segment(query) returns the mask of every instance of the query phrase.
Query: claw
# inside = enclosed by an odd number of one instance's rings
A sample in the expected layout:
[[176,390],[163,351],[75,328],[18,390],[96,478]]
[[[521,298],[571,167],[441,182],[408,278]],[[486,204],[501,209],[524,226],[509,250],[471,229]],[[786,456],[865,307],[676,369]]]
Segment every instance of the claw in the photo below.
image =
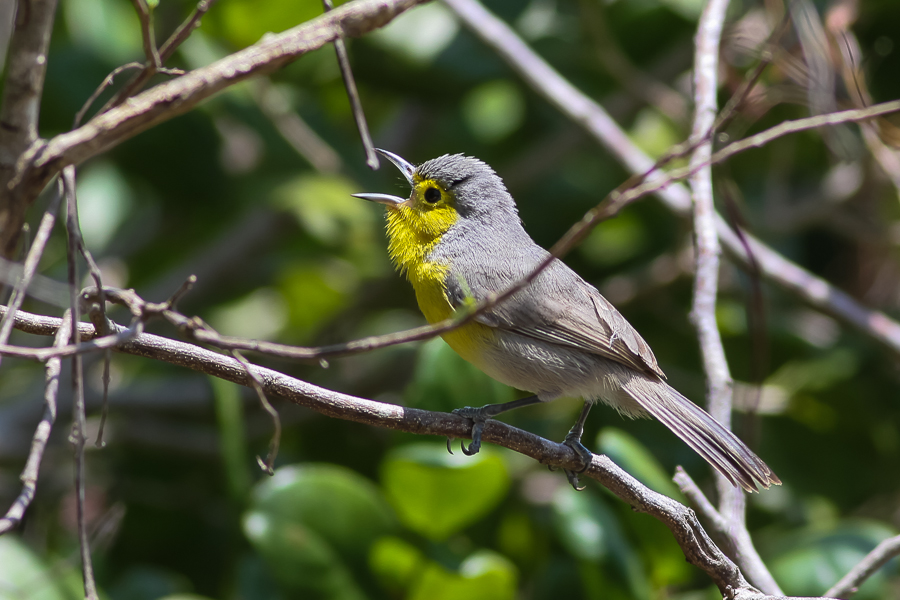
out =
[[448,452],[452,455],[453,453],[451,446],[452,441],[456,439],[452,437],[448,437],[446,441],[446,444]]
[[[471,433],[472,441],[467,447],[463,441],[461,441],[461,451],[467,456],[471,456],[480,452],[481,442],[481,438],[485,423],[487,419],[481,412],[480,409],[469,407],[463,407],[452,411],[453,414],[469,419],[473,421],[473,425]],[[448,441],[448,449],[449,447],[449,439]]]
[[577,473],[569,470],[564,470],[568,481],[576,491],[580,491],[584,490],[586,486],[580,484]]

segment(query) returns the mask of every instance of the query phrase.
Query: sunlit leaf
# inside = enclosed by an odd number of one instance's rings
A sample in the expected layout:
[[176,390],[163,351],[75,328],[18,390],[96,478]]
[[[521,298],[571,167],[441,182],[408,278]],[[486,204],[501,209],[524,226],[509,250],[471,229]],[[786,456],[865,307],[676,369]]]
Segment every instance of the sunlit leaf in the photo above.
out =
[[678,499],[682,498],[681,493],[672,481],[672,476],[665,471],[655,456],[642,444],[635,438],[623,430],[613,427],[606,427],[598,434],[596,443],[601,452],[608,455],[613,461],[634,477],[652,489],[672,498]]
[[485,447],[475,456],[468,457],[459,452],[451,456],[443,443],[421,443],[401,447],[389,454],[382,463],[381,477],[387,496],[405,526],[430,539],[442,540],[477,521],[497,506],[507,492],[510,482],[507,468],[499,454]]
[[517,574],[512,564],[500,555],[489,551],[480,551],[467,558],[460,566],[459,573],[450,572],[434,563],[426,567],[409,594],[410,600],[455,600],[464,598],[468,600],[507,600],[515,597],[517,584]]

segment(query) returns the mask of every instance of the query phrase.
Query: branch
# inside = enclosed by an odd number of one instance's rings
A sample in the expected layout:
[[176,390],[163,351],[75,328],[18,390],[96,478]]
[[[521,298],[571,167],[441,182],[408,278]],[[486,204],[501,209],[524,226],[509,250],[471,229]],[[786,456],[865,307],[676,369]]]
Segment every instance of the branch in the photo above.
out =
[[[749,586],[739,570],[710,540],[692,510],[673,500],[647,488],[604,455],[596,455],[584,476],[595,479],[636,510],[653,516],[669,528],[688,560],[706,572],[719,587],[744,600],[781,600],[773,596],[763,594]],[[471,421],[455,415],[393,405],[356,397],[321,388],[270,369],[254,365],[253,369],[262,382],[267,395],[278,396],[326,416],[415,434],[468,439],[471,432]],[[246,369],[238,360],[189,344],[150,334],[142,334],[117,348],[118,352],[158,360],[246,386],[253,385]],[[483,439],[532,458],[543,464],[572,469],[581,468],[581,460],[567,445],[553,442],[495,420],[489,420],[484,428]],[[39,335],[54,335],[63,320],[19,311],[15,319],[15,327],[24,332]],[[91,340],[95,333],[94,325],[79,322],[78,331],[81,341]],[[122,331],[124,327],[112,324],[112,331]],[[0,305],[0,315],[5,314],[6,308]]]
[[384,25],[401,13],[423,0],[357,0],[284,32],[269,36],[256,44],[176,79],[161,84],[136,96],[129,101],[93,118],[81,127],[46,141],[40,140],[32,144],[19,162],[12,185],[12,194],[20,204],[28,206],[52,176],[68,165],[80,163],[156,125],[189,111],[201,101],[226,88],[254,76],[276,70],[304,54],[342,37],[359,36]]
[[[522,41],[511,28],[474,0],[444,0],[468,28],[503,58],[532,88],[593,137],[634,174],[650,173],[654,162],[636,147],[628,137],[599,105],[575,88]],[[752,262],[745,247],[750,247],[753,257],[765,277],[796,295],[809,305],[858,329],[900,355],[900,325],[881,312],[864,307],[850,296],[792,262],[751,236],[745,234],[746,246],[721,216],[715,214],[716,230],[724,247],[736,261],[745,266]],[[857,111],[845,111],[785,123],[759,135],[737,142],[714,154],[712,160],[714,164],[750,147],[756,147],[782,135],[800,130],[871,118],[900,110],[900,100]],[[689,194],[682,185],[667,185],[656,193],[671,211],[685,216],[690,206]],[[660,179],[659,174],[650,174],[645,183]]]
[[[733,383],[716,318],[720,247],[716,226],[711,167],[712,143],[717,118],[718,62],[720,41],[729,0],[710,0],[702,13],[695,38],[694,87],[695,115],[690,139],[698,144],[691,157],[690,166],[695,170],[689,179],[692,195],[696,269],[691,319],[696,329],[708,384],[707,399],[710,415],[730,429],[733,400]],[[735,549],[735,558],[742,567],[750,573],[750,579],[764,591],[774,594],[783,593],[756,551],[746,525],[746,497],[742,490],[734,487],[721,474],[715,473],[720,507],[717,513],[724,524],[716,520],[716,527]]]
[[690,165],[694,171],[689,180],[692,196],[696,270],[691,319],[697,331],[708,383],[708,402],[710,415],[726,427],[730,429],[732,401],[732,379],[717,325],[715,310],[717,297],[720,247],[715,225],[715,213],[712,182],[712,171],[709,161],[712,155],[712,133],[717,111],[717,78],[719,46],[728,0],[710,0],[703,11],[695,38],[694,89],[695,116],[690,140],[700,143],[691,155]]
[[33,0],[19,3],[14,29],[10,42],[2,98],[0,102],[0,256],[11,258],[15,256],[15,245],[24,220],[24,214],[33,199],[23,199],[9,194],[8,185],[15,175],[17,162],[21,154],[38,139],[38,119],[47,61],[47,52],[52,31],[57,0]]
[[896,556],[900,556],[900,535],[884,540],[831,588],[826,592],[826,596],[832,596],[836,598],[848,598],[857,591],[860,585],[886,563]]

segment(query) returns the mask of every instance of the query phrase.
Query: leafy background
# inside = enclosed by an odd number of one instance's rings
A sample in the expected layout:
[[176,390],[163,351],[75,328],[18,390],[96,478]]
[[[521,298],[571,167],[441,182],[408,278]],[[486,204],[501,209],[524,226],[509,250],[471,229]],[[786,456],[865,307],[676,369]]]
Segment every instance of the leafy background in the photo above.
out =
[[[89,452],[87,498],[98,583],[105,598],[125,600],[194,595],[252,600],[275,598],[714,598],[717,594],[703,574],[687,564],[665,527],[593,485],[576,494],[561,475],[503,449],[488,447],[475,457],[447,454],[443,442],[334,420],[274,399],[286,427],[274,478],[259,473],[254,456],[266,454],[272,425],[248,390],[148,360],[115,355],[106,448]],[[406,194],[398,172],[366,169],[332,48],[324,48],[264,79],[236,86],[193,111],[136,137],[80,168],[78,191],[83,232],[110,285],[135,288],[147,300],[163,300],[192,272],[200,282],[179,307],[226,333],[297,344],[326,344],[422,324],[410,287],[394,273],[386,254],[381,209],[348,196],[358,190]],[[820,595],[880,540],[900,529],[900,412],[897,358],[865,336],[805,307],[773,286],[764,286],[766,351],[754,354],[747,314],[753,279],[726,264],[718,316],[744,408],[754,405],[753,379],[763,374],[758,416],[738,415],[735,423],[786,484],[750,498],[749,524],[764,558],[787,594]],[[546,247],[628,175],[607,154],[524,85],[498,58],[459,26],[445,6],[431,2],[348,47],[375,142],[417,163],[444,153],[465,152],[493,164],[517,199],[528,232]],[[900,217],[897,193],[863,149],[856,129],[845,128],[843,149],[816,132],[792,136],[738,157],[716,171],[721,193],[739,210],[748,228],[787,256],[871,305],[898,317]],[[600,56],[611,43],[639,67],[686,95],[699,0],[499,1],[487,3],[572,82],[605,104],[645,151],[658,155],[689,132],[683,115],[662,113],[628,94]],[[688,311],[691,295],[689,226],[649,198],[599,226],[566,261],[613,300],[649,342],[673,384],[694,399],[703,399],[704,382]],[[260,359],[262,363],[331,389],[389,402],[438,410],[514,399],[521,393],[496,384],[434,340],[312,366]],[[35,501],[20,532],[0,538],[0,598],[55,600],[80,596],[71,453],[66,440],[70,399],[64,396]],[[44,138],[70,129],[74,115],[106,74],[121,63],[142,59],[139,24],[127,0],[61,0],[52,43],[40,124]],[[584,440],[659,491],[680,497],[668,478],[678,464],[707,486],[710,473],[703,461],[656,422],[629,422],[602,407],[592,413]],[[313,0],[220,0],[170,65],[194,68],[321,13]],[[7,506],[20,490],[18,479],[41,408],[42,371],[34,364],[5,359],[0,374],[0,505]],[[856,26],[866,80],[876,102],[900,97],[900,3],[861,1]],[[735,136],[810,114],[787,61],[776,61],[761,81],[774,106],[767,113],[743,114],[731,128]],[[723,102],[755,61],[742,27],[765,21],[763,3],[734,1],[726,33]],[[508,422],[552,439],[562,439],[581,403],[567,399],[509,414]],[[861,588],[858,599],[898,597],[900,582],[896,559]],[[194,6],[188,1],[162,0],[154,11],[157,32],[166,36]],[[299,154],[282,134],[298,114],[326,148]],[[45,275],[65,280],[65,241],[58,229],[41,266]],[[90,427],[97,430],[101,362],[88,361]],[[32,300],[24,309],[58,315],[62,309]],[[800,56],[795,38],[782,41],[786,56]],[[177,337],[173,329],[154,324],[152,331]],[[13,343],[37,343],[22,334]]]

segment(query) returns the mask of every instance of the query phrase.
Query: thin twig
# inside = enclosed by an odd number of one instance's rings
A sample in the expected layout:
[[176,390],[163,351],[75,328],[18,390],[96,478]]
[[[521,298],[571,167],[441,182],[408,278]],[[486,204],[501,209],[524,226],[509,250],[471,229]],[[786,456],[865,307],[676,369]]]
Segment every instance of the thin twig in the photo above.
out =
[[[342,37],[338,37],[333,42],[339,66],[347,95],[353,115],[366,155],[366,163],[370,169],[375,170],[379,169],[379,160],[374,148],[362,105],[350,64],[345,42]],[[321,0],[326,12],[333,10],[334,6],[331,0]]]
[[[131,62],[118,67],[108,74],[83,105],[76,115],[73,124],[73,129],[79,127],[86,113],[100,95],[113,83],[116,76],[129,69],[144,69],[146,65],[136,62]],[[183,75],[184,71],[177,69],[171,69],[159,68],[158,72],[174,75]]]
[[[58,357],[47,361],[45,372],[45,390],[44,395],[45,409],[41,420],[35,430],[26,465],[20,477],[24,488],[0,522],[0,535],[9,531],[19,524],[35,495],[42,457],[57,415],[57,402],[62,360]],[[63,317],[54,339],[54,347],[63,346],[71,336],[71,319],[67,311]],[[14,316],[14,312],[9,307],[3,317]]]
[[262,460],[260,456],[256,457],[259,467],[270,476],[274,476],[274,464],[280,445],[282,428],[279,414],[266,397],[263,380],[252,365],[247,361],[239,351],[233,350],[232,355],[244,367],[249,379],[250,385],[256,393],[263,409],[268,413],[272,420],[274,430],[266,460]]
[[14,288],[14,290],[8,304],[10,310],[0,323],[0,346],[5,345],[9,338],[12,328],[12,319],[17,311],[21,306],[27,293],[28,288],[35,274],[55,223],[62,196],[61,184],[59,185],[48,206],[43,216],[25,260],[22,274]]
[[[73,414],[72,430],[70,440],[74,448],[76,466],[75,475],[77,525],[85,596],[89,600],[98,600],[97,592],[93,572],[84,506],[85,502],[85,465],[84,454],[86,421],[83,376],[83,363],[80,355],[76,354],[72,360]],[[77,345],[80,340],[78,327],[80,319],[80,306],[77,289],[78,277],[77,263],[79,254],[80,236],[77,213],[77,203],[75,187],[75,168],[70,166],[63,170],[62,185],[66,200],[67,216],[66,220],[67,238],[68,279],[71,305],[69,316],[71,324],[71,343]]]
[[719,258],[721,251],[715,226],[712,175],[709,160],[712,154],[710,135],[717,114],[718,67],[719,45],[729,0],[710,0],[702,13],[695,38],[694,87],[695,114],[690,140],[702,140],[693,151],[690,162],[693,172],[688,181],[692,192],[693,220],[695,247],[695,277],[691,319],[697,331],[708,385],[707,396],[709,414],[726,427],[730,429],[732,379],[716,321],[716,301],[718,289]]
[[850,571],[825,593],[825,596],[839,598],[850,598],[866,580],[891,559],[900,555],[900,535],[884,540]]
[[146,1],[147,0],[131,0],[138,15],[141,25],[142,39],[144,51],[148,64],[154,71],[159,69],[162,65],[160,55],[156,45],[152,13]]

